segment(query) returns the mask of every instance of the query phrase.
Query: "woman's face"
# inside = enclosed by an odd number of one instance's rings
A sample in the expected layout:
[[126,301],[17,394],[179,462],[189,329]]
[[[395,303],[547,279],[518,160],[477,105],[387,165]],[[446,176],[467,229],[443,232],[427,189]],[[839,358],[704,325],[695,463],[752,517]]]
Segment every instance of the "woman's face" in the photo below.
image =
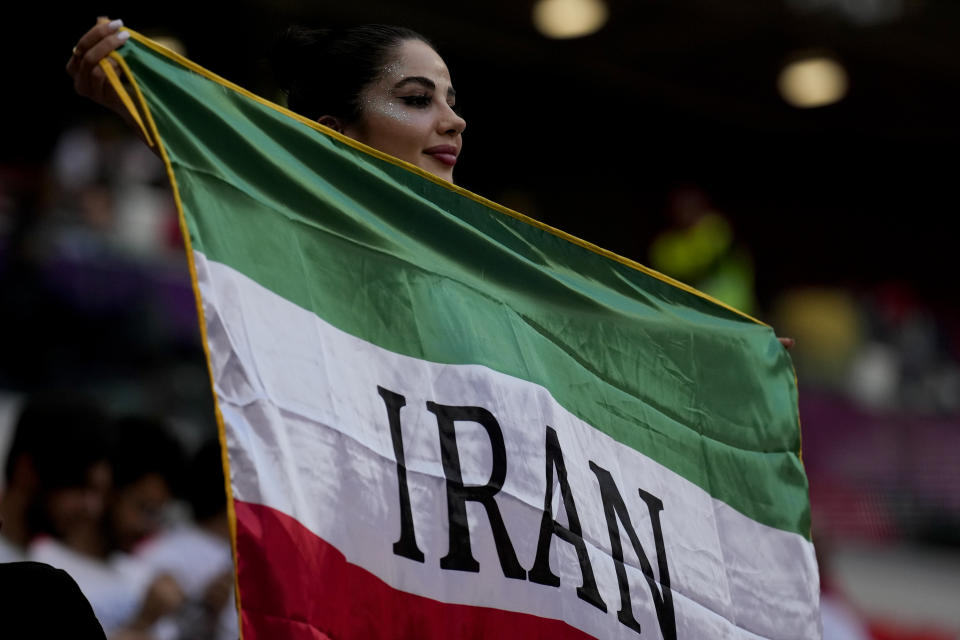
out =
[[405,40],[395,51],[394,57],[381,73],[380,77],[365,88],[360,96],[361,116],[358,121],[344,128],[344,134],[377,149],[411,163],[443,179],[452,182],[453,168],[460,153],[465,122],[454,110],[455,96],[448,69],[440,56],[427,44],[418,40]]

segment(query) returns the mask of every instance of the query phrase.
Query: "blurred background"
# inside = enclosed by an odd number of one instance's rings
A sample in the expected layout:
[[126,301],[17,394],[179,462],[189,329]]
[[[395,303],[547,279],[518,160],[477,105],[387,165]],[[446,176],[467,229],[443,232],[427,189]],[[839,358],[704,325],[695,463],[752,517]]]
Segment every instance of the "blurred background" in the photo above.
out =
[[960,307],[948,257],[958,244],[948,222],[956,213],[960,96],[960,3],[949,0],[574,0],[464,2],[360,0],[342,3],[238,0],[227,5],[170,0],[162,3],[75,2],[51,12],[43,2],[14,9],[18,34],[6,39],[0,189],[0,460],[25,402],[37,392],[63,389],[92,396],[110,417],[134,414],[159,417],[190,457],[215,433],[211,395],[176,213],[162,165],[112,114],[75,96],[64,68],[72,47],[99,15],[108,15],[181,51],[201,65],[269,99],[282,101],[262,58],[273,35],[290,22],[329,27],[381,21],[409,26],[432,38],[449,65],[467,126],[457,180],[463,187],[683,280],[775,326],[778,335],[794,337],[806,466],[824,584],[826,638],[959,638],[960,622]]

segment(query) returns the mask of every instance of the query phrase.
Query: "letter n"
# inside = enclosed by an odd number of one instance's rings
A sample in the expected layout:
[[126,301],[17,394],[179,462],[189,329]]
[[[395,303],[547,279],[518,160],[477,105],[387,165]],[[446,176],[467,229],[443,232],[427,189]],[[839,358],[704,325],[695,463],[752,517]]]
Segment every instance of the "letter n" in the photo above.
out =
[[646,505],[649,513],[654,536],[661,587],[657,588],[651,565],[631,524],[626,506],[610,473],[591,461],[589,465],[599,482],[619,586],[621,602],[618,618],[621,623],[639,633],[641,629],[633,614],[618,523],[618,518],[622,524],[638,558],[653,599],[662,636],[666,640],[676,640],[677,634],[670,582],[659,514],[663,507],[662,501],[641,489],[639,493]]

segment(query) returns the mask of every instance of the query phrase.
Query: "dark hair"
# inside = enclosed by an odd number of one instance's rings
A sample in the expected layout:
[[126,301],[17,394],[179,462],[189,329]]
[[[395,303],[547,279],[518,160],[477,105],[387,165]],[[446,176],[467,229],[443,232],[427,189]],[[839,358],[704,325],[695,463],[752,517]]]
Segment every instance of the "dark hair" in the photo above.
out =
[[30,398],[24,406],[18,419],[5,465],[5,476],[8,483],[13,479],[13,473],[17,460],[24,456],[29,457],[37,474],[42,491],[82,485],[90,468],[108,458],[108,444],[106,434],[106,417],[98,405],[89,398],[73,393],[52,392]]
[[187,497],[191,507],[195,521],[200,523],[225,511],[227,500],[222,461],[221,445],[218,439],[212,439],[205,442],[194,455],[191,461],[189,475],[189,490]]
[[122,489],[133,484],[147,475],[156,474],[162,478],[173,493],[179,493],[182,483],[185,464],[185,456],[181,444],[161,419],[144,415],[129,415],[117,419],[113,424],[113,443],[111,455],[111,464],[113,471],[113,481],[115,489]]
[[389,61],[392,50],[407,40],[418,40],[433,46],[425,37],[408,28],[388,25],[371,24],[343,29],[312,29],[291,25],[277,40],[269,53],[269,61],[280,87],[287,97],[287,106],[293,111],[314,120],[325,115],[335,116],[345,124],[355,122],[363,112],[359,97],[363,89],[380,75]]

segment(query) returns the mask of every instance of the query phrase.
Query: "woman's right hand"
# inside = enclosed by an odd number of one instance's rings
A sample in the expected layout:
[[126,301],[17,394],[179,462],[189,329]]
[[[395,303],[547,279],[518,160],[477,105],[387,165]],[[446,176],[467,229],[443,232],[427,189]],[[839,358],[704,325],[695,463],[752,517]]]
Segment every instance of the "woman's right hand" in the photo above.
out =
[[[105,73],[99,64],[102,59],[124,44],[129,37],[129,31],[118,31],[122,26],[122,20],[111,20],[106,17],[99,17],[96,25],[80,38],[66,66],[66,71],[74,79],[74,86],[77,93],[98,103],[127,118],[126,110],[119,96],[107,80]],[[118,65],[112,60],[108,61],[116,70]]]

